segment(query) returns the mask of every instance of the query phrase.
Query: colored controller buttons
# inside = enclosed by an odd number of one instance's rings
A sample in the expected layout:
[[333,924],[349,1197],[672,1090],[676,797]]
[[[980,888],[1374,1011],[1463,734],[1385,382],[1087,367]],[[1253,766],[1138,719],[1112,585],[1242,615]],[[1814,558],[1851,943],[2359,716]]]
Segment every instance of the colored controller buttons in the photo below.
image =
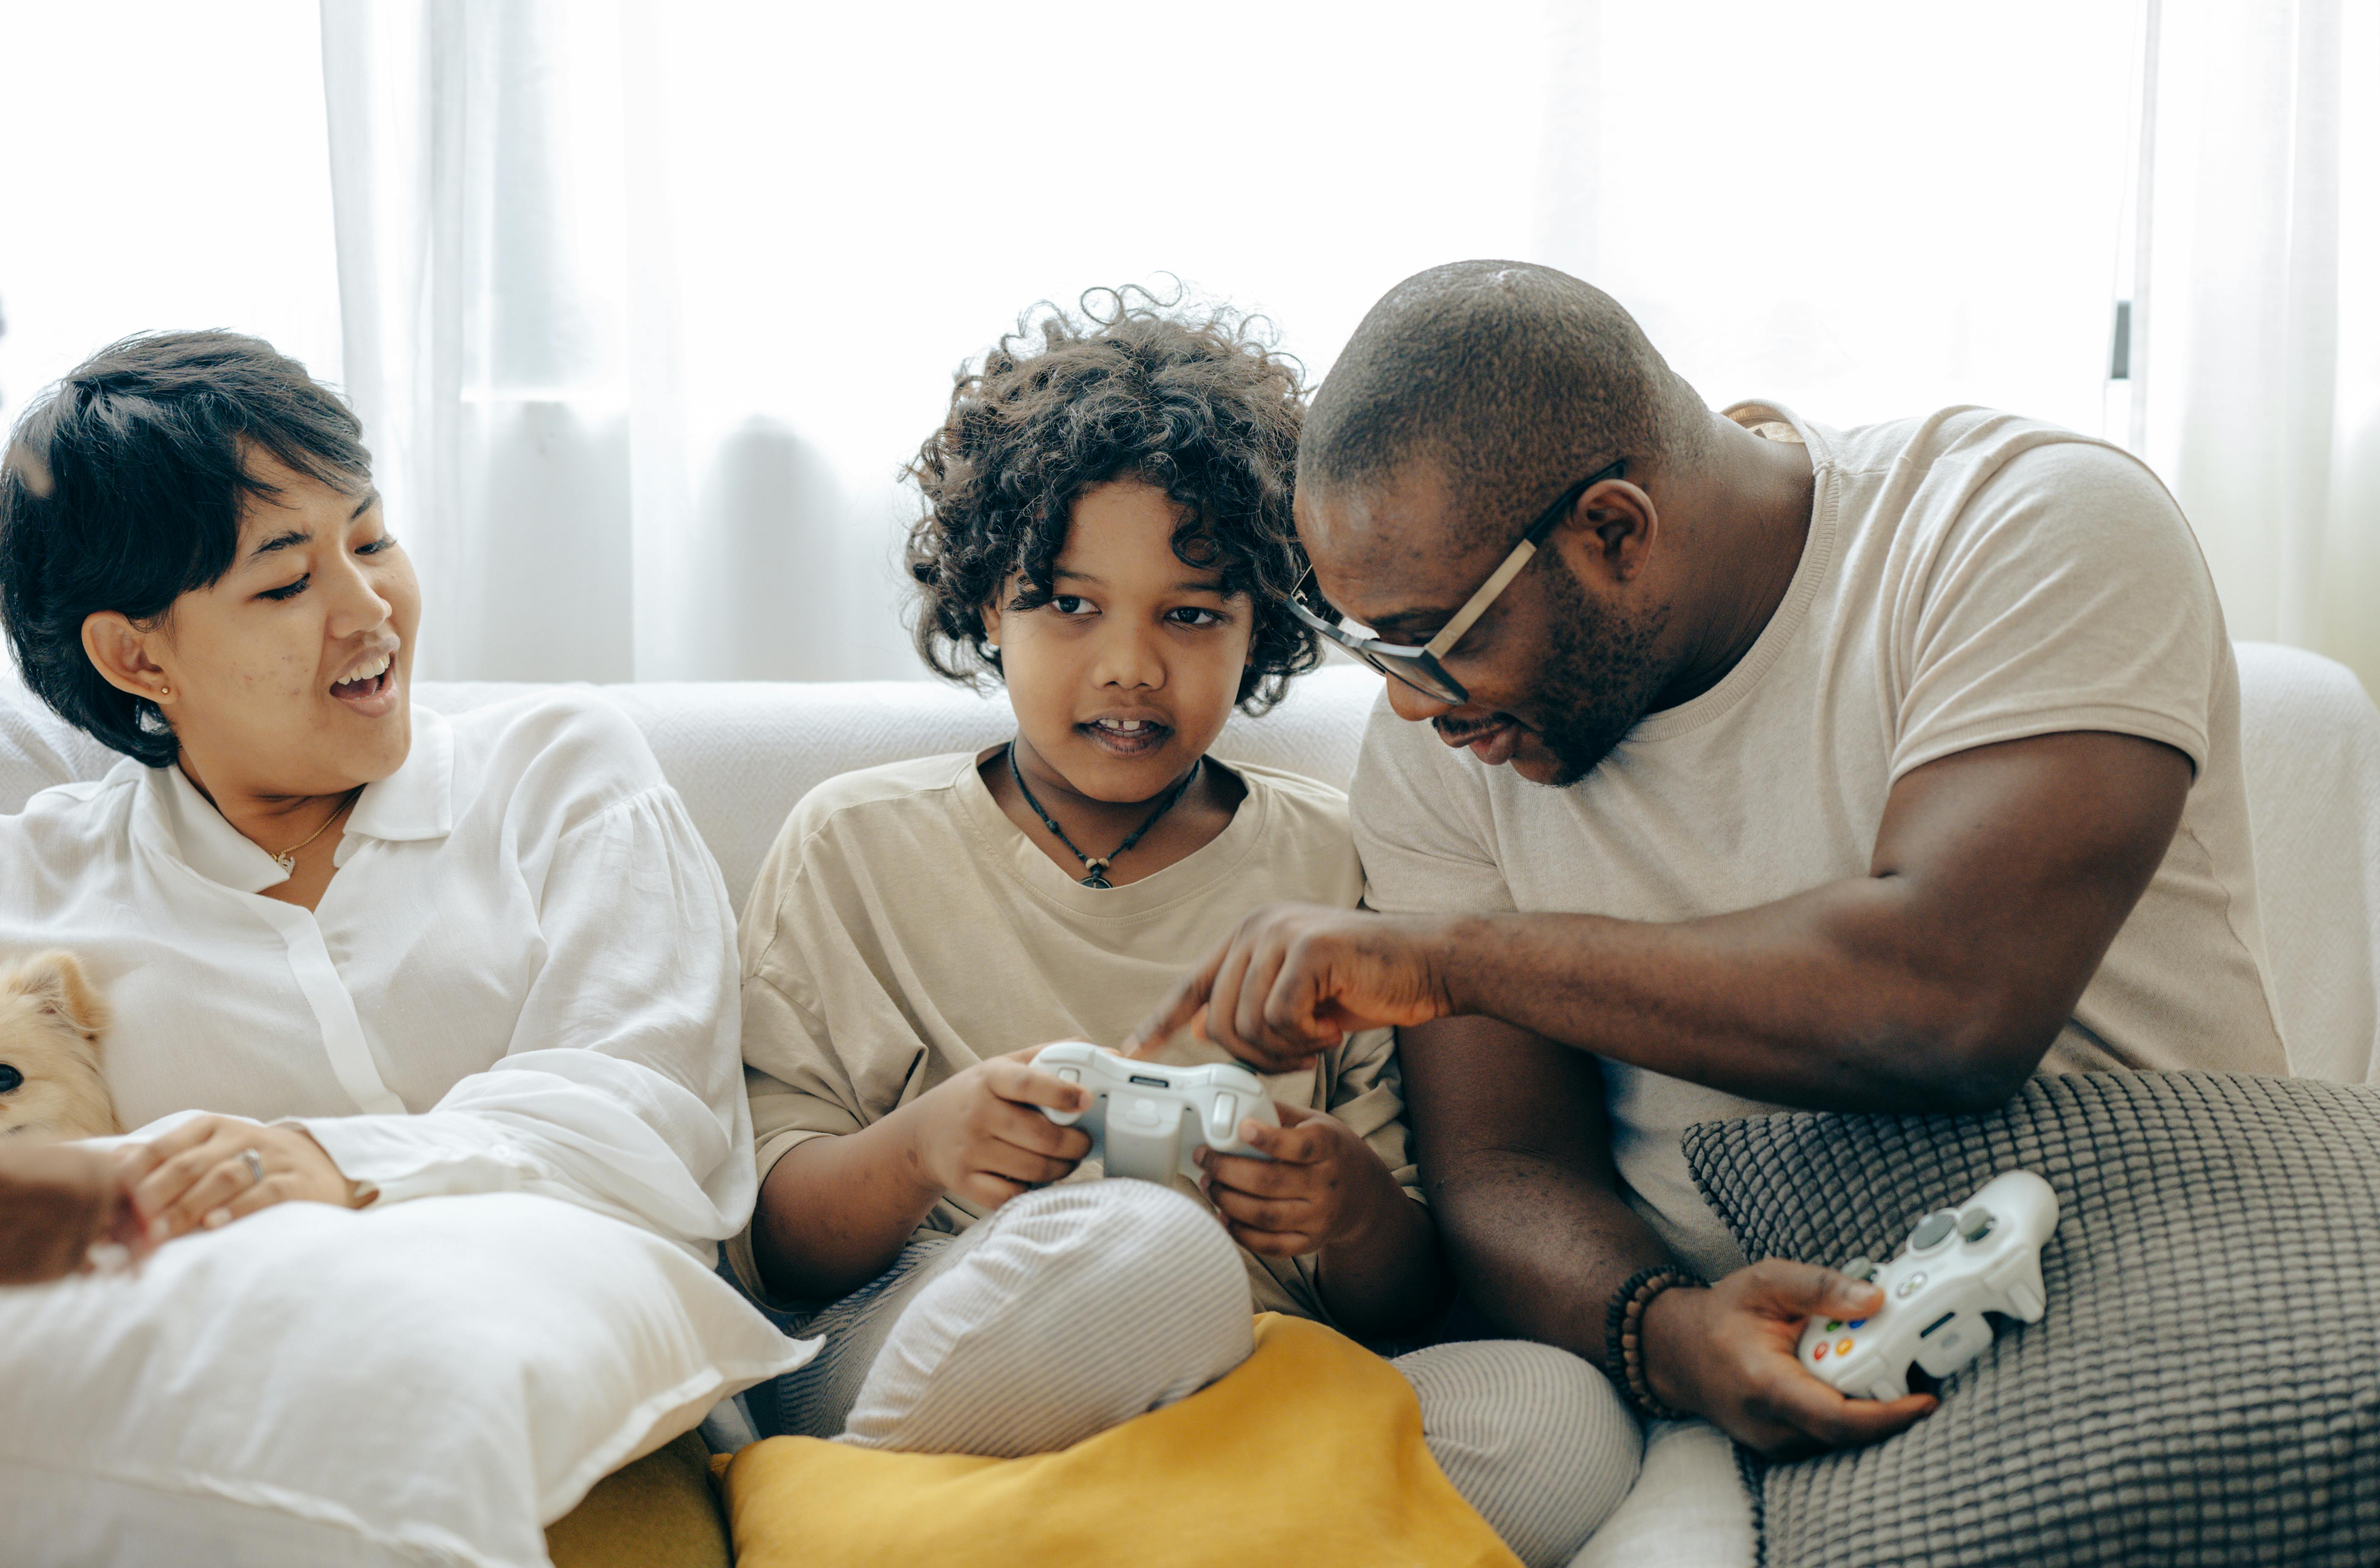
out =
[[1910,1246],[1912,1251],[1927,1251],[1944,1244],[1958,1227],[1959,1218],[1953,1211],[1942,1210],[1926,1215],[1910,1236]]
[[1821,1341],[1813,1348],[1812,1356],[1814,1360],[1822,1360],[1829,1354],[1830,1344],[1827,1342]]
[[1868,1319],[1864,1319],[1851,1320],[1847,1327],[1853,1331],[1863,1328]]
[[1835,1352],[1839,1356],[1850,1355],[1855,1343],[1852,1338],[1846,1337],[1836,1343]]
[[1905,1298],[1912,1295],[1925,1284],[1927,1277],[1922,1270],[1911,1275],[1897,1285],[1894,1293],[1898,1297]]

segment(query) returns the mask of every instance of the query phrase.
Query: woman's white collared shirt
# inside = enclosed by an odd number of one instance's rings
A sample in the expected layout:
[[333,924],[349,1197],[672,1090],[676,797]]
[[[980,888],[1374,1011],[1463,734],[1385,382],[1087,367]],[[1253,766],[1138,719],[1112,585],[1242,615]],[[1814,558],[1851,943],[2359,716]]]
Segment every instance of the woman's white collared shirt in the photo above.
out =
[[382,1203],[431,1195],[518,1190],[558,1197],[643,1226],[706,1255],[748,1218],[756,1185],[740,1061],[740,1003],[733,915],[716,866],[638,729],[597,696],[565,691],[444,717],[415,708],[411,753],[395,775],[364,789],[344,829],[330,885],[313,912],[260,895],[285,877],[273,857],[237,833],[176,768],[152,769],[128,760],[102,779],[44,790],[0,829],[0,956],[61,946],[82,960],[115,1010],[103,1064],[126,1128],[190,1109],[303,1124],[350,1177],[377,1185]]

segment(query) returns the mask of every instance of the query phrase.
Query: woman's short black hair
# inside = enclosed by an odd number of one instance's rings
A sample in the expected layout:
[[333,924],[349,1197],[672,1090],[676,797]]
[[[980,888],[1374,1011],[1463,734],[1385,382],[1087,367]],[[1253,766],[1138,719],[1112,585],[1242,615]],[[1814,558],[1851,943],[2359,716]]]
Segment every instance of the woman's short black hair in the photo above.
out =
[[[1194,311],[1131,286],[1086,293],[1074,315],[1046,302],[1027,311],[980,363],[959,371],[946,417],[907,471],[922,493],[926,511],[911,529],[905,561],[921,593],[913,636],[922,659],[941,675],[967,684],[1000,671],[999,650],[986,641],[982,613],[1013,574],[1023,573],[1022,607],[1049,602],[1075,500],[1087,490],[1117,478],[1137,478],[1167,492],[1184,513],[1172,547],[1186,565],[1220,568],[1226,593],[1247,593],[1255,607],[1250,664],[1238,689],[1239,706],[1257,713],[1280,699],[1289,678],[1319,663],[1318,638],[1287,608],[1307,566],[1291,516],[1295,459],[1305,399],[1299,362],[1276,349],[1268,322],[1219,309]],[[1308,607],[1332,614],[1310,587]]]
[[255,337],[209,331],[137,334],[101,350],[41,396],[18,423],[0,468],[0,613],[25,684],[61,716],[115,749],[154,767],[172,762],[179,747],[154,705],[107,684],[84,652],[80,628],[90,614],[115,610],[139,624],[155,623],[183,593],[212,586],[235,562],[241,512],[249,498],[276,493],[250,469],[250,453],[265,451],[291,469],[351,494],[370,486],[370,462],[356,415],[298,363]]

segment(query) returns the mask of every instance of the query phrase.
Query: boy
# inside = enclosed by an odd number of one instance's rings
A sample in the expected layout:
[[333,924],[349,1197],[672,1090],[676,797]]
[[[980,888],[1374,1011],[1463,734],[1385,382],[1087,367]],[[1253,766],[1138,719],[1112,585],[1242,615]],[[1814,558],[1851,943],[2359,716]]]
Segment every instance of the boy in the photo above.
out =
[[[1305,567],[1290,513],[1302,394],[1294,369],[1229,317],[1187,321],[1123,293],[1011,335],[955,387],[948,417],[911,468],[928,506],[909,542],[921,655],[947,677],[1001,679],[1016,715],[1015,739],[981,754],[905,762],[830,780],[795,808],[761,873],[744,920],[746,1052],[764,1187],[738,1270],[774,1299],[827,1306],[803,1325],[827,1347],[779,1389],[783,1429],[898,1449],[1010,1455],[1061,1448],[1220,1379],[1251,1351],[1250,1307],[1324,1320],[1362,1340],[1419,1337],[1441,1316],[1452,1290],[1409,1156],[1391,1036],[1363,1033],[1305,1069],[1266,1080],[1282,1125],[1240,1129],[1269,1160],[1202,1155],[1198,1187],[1080,1179],[1088,1136],[1042,1114],[1080,1105],[1083,1091],[1030,1064],[1038,1046],[1067,1038],[1117,1045],[1181,970],[1256,906],[1281,899],[1354,905],[1363,886],[1341,793],[1307,779],[1206,756],[1235,704],[1258,711],[1319,656],[1288,603]],[[1639,1436],[1607,1382],[1582,1360],[1541,1345],[1442,1345],[1402,1359],[1440,1467],[1526,1562],[1565,1562],[1634,1479]],[[1186,1036],[1158,1054],[1180,1064],[1227,1059]]]

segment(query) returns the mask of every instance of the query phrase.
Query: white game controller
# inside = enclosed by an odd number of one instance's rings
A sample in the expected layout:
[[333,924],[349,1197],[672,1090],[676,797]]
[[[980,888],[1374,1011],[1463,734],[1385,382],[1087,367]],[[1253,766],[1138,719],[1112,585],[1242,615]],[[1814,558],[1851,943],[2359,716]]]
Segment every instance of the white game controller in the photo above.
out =
[[1184,1067],[1132,1060],[1087,1043],[1069,1040],[1046,1047],[1034,1057],[1032,1065],[1091,1090],[1090,1106],[1075,1112],[1043,1109],[1050,1121],[1061,1125],[1083,1125],[1092,1137],[1088,1158],[1102,1161],[1106,1174],[1169,1185],[1175,1173],[1195,1179],[1201,1173],[1191,1156],[1202,1145],[1221,1153],[1269,1159],[1239,1138],[1236,1128],[1245,1118],[1278,1126],[1279,1115],[1257,1076],[1241,1066],[1221,1063]]
[[1804,1367],[1848,1396],[1884,1400],[1906,1395],[1912,1361],[1938,1380],[1964,1367],[1993,1342],[1995,1330],[1983,1314],[1992,1312],[2031,1323],[2043,1318],[2046,1305],[2039,1253],[2058,1222],[2058,1201],[2047,1183],[2031,1172],[2010,1171],[1995,1177],[1961,1208],[1932,1212],[1918,1222],[1901,1254],[1880,1269],[1864,1258],[1848,1262],[1841,1271],[1878,1285],[1885,1303],[1870,1317],[1851,1321],[1811,1319],[1801,1339],[1798,1355]]

